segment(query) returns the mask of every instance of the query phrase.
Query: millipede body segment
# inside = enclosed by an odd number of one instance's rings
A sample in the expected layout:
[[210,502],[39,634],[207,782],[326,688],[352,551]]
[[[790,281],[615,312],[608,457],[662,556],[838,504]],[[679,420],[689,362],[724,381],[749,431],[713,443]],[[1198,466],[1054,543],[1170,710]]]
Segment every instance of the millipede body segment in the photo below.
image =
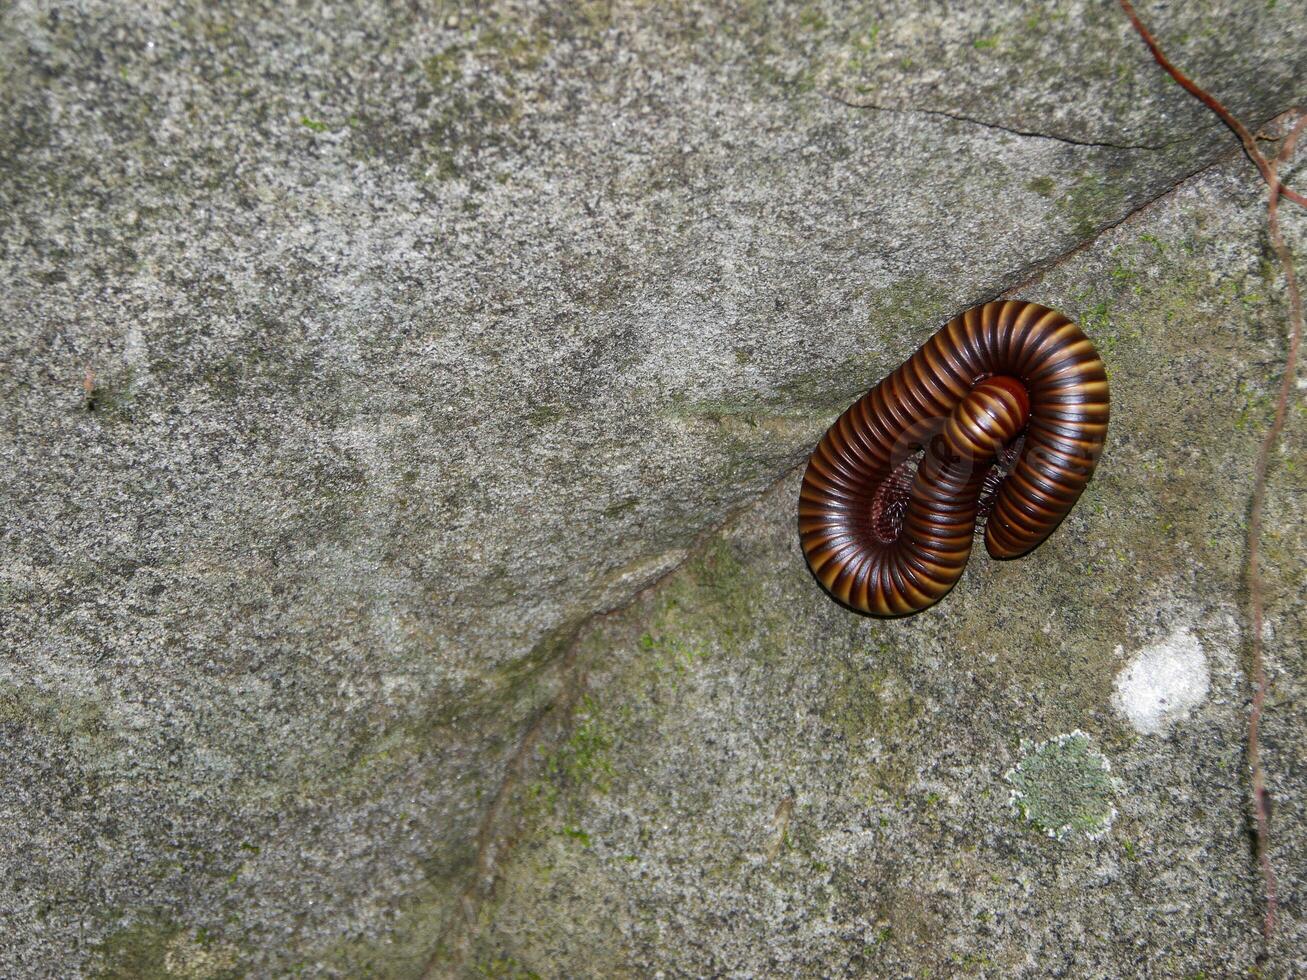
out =
[[999,301],[976,307],[948,322],[909,359],[841,415],[823,437],[810,457],[800,492],[798,521],[801,545],[811,571],[834,598],[856,610],[882,616],[910,615],[935,603],[955,585],[969,558],[978,515],[987,510],[985,545],[993,558],[1015,558],[1038,546],[1061,523],[1089,481],[1105,439],[1109,415],[1108,385],[1104,366],[1092,344],[1076,324],[1054,310],[1030,302]]

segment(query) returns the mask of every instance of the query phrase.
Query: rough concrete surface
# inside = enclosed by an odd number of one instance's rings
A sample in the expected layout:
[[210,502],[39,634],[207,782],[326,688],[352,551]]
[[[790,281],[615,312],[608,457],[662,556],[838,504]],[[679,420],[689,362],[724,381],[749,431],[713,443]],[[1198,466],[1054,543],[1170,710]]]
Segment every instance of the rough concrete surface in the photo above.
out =
[[[1112,4],[526,3],[17,2],[0,5],[0,575],[0,975],[173,977],[479,974],[1040,973],[1191,972],[1252,963],[1258,915],[1242,805],[1241,533],[1251,462],[1283,351],[1284,301],[1240,160],[1175,186],[1230,151],[1230,136],[1159,73]],[[900,624],[857,620],[829,604],[805,573],[792,534],[793,471],[831,419],[950,315],[1050,270],[1020,293],[1076,315],[1099,342],[1112,373],[1115,422],[1099,477],[1059,535],[1026,562],[975,565],[940,609]],[[1288,947],[1302,946],[1301,696],[1302,466],[1290,452],[1273,469],[1267,535],[1273,697],[1267,736]],[[1306,12],[1298,4],[1202,2],[1144,9],[1176,60],[1257,124],[1304,97]],[[1160,735],[1137,735],[1111,703],[1129,659],[1183,628],[1199,639],[1211,674],[1208,697]],[[1089,825],[1114,809],[1104,832],[1049,836],[1039,821]],[[1016,802],[1032,771],[1080,776]],[[1101,756],[1111,779],[1075,769]]]

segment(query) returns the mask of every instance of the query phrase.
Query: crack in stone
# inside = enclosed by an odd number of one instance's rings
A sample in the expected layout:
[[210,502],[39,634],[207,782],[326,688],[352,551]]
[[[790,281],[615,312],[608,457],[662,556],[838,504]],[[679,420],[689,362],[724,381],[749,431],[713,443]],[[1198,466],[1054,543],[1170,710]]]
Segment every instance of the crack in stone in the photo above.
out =
[[826,97],[844,107],[877,112],[933,116],[1027,138],[1036,138],[1054,141],[1073,146],[1105,149],[1159,151],[1176,144],[1193,141],[1194,136],[1183,137],[1158,143],[1122,143],[1103,141],[1080,140],[1059,134],[1017,128],[945,110],[882,105],[868,102],[856,102],[837,94],[827,93]]
[[422,974],[423,980],[456,975],[465,962],[470,948],[477,935],[477,919],[481,906],[492,894],[505,854],[513,849],[515,822],[506,831],[503,825],[505,812],[511,810],[515,792],[529,773],[531,759],[551,723],[566,724],[587,684],[587,675],[578,663],[580,631],[605,613],[599,612],[558,629],[564,653],[554,666],[559,677],[559,690],[529,721],[505,764],[504,774],[478,827],[471,876],[459,899],[458,908],[442,932]]

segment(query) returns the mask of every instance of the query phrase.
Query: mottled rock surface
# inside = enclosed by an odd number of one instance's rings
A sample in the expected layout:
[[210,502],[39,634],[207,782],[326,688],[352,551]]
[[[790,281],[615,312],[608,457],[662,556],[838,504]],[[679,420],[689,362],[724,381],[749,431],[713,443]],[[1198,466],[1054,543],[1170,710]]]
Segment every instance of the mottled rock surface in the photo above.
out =
[[[674,976],[1244,976],[1257,963],[1262,905],[1246,827],[1246,647],[1242,633],[1244,534],[1254,454],[1270,418],[1273,383],[1286,332],[1285,295],[1262,241],[1263,195],[1249,190],[1247,162],[1203,173],[1019,293],[1079,314],[1104,355],[1112,385],[1113,419],[1107,449],[1081,503],[1047,544],[1019,562],[990,562],[981,545],[956,589],[929,612],[901,621],[866,620],[831,603],[805,569],[793,524],[799,469],[709,540],[683,569],[581,637],[576,722],[518,789],[518,841],[482,914],[466,963],[493,976]],[[1300,761],[1307,750],[1304,562],[1307,545],[1307,420],[1299,401],[1271,475],[1265,543],[1272,694],[1265,735],[1282,903],[1278,953],[1258,976],[1298,976],[1307,970],[1307,778]],[[1210,677],[1189,677],[1183,711],[1158,733],[1143,734],[1113,704],[1119,675],[1197,655]],[[1307,245],[1307,219],[1292,222],[1299,254]]]
[[[1097,235],[1230,150],[1230,136],[1157,72],[1114,8],[1095,4],[504,4],[18,3],[0,7],[0,549],[0,915],[0,974],[22,976],[394,975],[439,971],[627,972],[936,970],[971,955],[1008,965],[1212,963],[1218,947],[1239,963],[1254,949],[1255,901],[1241,817],[1240,536],[1251,456],[1283,349],[1283,295],[1266,259],[1244,164],[1207,174],[1102,238]],[[834,415],[952,313],[1053,269],[1022,293],[1076,314],[1105,347],[1118,414],[1102,474],[1069,524],[1029,562],[975,568],[937,614],[889,626],[850,618],[824,601],[795,559],[790,472]],[[1201,2],[1147,12],[1179,61],[1259,124],[1305,95],[1307,12],[1294,5]],[[1109,833],[1088,844],[1043,838],[1007,811],[1020,744],[1085,730],[1125,785]],[[1270,765],[1302,751],[1290,739],[1301,634],[1301,470],[1288,455],[1275,473],[1268,538],[1276,684]],[[1182,627],[1204,642],[1211,692],[1164,736],[1135,736],[1110,706],[1114,679],[1133,654]],[[1281,864],[1301,868],[1301,816],[1283,785]],[[1095,882],[1118,927],[1076,917]],[[491,902],[468,890],[478,862],[504,876]],[[531,727],[545,706],[576,700],[577,721]],[[592,622],[683,565],[626,611]],[[521,827],[518,847],[492,846],[504,826]],[[1285,916],[1300,929],[1291,875]]]

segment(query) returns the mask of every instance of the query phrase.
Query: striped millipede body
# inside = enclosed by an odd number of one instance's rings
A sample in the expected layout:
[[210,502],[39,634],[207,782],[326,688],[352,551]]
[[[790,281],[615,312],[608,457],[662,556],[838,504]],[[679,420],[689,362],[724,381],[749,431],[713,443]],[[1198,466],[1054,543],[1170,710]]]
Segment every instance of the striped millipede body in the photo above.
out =
[[984,538],[991,557],[1003,559],[1021,556],[1040,544],[1071,510],[1090,478],[1104,443],[1109,418],[1109,394],[1104,366],[1092,344],[1076,324],[1054,310],[1029,302],[999,301],[976,307],[948,322],[896,370],[854,404],[829,428],[810,457],[800,492],[798,521],[801,545],[811,571],[833,597],[855,610],[882,616],[908,615],[934,604],[956,584],[970,555],[977,517],[988,510]]

